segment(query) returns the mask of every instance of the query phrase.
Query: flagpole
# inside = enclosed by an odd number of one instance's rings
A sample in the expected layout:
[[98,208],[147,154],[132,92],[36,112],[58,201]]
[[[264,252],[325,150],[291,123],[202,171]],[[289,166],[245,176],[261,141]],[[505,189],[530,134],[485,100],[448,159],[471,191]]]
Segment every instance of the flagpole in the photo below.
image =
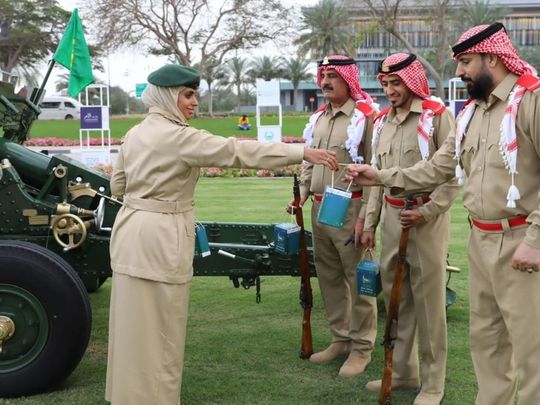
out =
[[45,76],[43,81],[39,89],[35,94],[35,96],[31,101],[35,104],[37,105],[44,91],[44,88],[48,80],[52,70],[55,64],[55,60],[51,59],[49,63],[48,69]]

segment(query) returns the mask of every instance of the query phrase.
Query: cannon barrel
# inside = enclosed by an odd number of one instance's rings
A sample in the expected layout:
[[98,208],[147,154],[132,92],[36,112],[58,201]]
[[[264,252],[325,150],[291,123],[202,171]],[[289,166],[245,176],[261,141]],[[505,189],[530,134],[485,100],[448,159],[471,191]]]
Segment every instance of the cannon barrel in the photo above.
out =
[[46,181],[48,177],[47,169],[51,161],[51,157],[41,153],[33,151],[23,146],[0,137],[0,160],[7,158],[16,169],[19,175],[24,182],[29,185],[36,188],[41,188]]

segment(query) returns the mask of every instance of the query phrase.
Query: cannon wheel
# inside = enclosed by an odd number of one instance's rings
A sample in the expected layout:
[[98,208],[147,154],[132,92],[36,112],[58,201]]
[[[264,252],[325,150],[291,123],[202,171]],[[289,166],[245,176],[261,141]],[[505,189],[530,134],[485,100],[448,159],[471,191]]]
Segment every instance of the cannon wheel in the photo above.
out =
[[53,388],[66,379],[79,363],[88,345],[91,327],[91,309],[84,285],[72,267],[61,257],[45,248],[28,242],[10,241],[0,241],[0,318],[14,325],[14,334],[3,342],[0,357],[0,397],[10,397],[34,394]]

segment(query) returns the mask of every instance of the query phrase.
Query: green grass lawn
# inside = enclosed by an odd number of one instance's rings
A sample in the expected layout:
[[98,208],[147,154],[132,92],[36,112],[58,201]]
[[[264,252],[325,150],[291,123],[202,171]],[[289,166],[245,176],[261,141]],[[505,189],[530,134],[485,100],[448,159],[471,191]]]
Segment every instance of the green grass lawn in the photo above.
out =
[[[189,121],[194,128],[204,129],[214,134],[228,137],[229,136],[256,137],[257,133],[255,117],[251,117],[252,130],[246,131],[240,131],[237,127],[238,117],[228,117],[224,118],[195,118]],[[54,137],[79,140],[79,120],[36,120],[33,125],[30,132],[32,138],[39,138]],[[308,116],[283,116],[282,135],[298,137],[302,135],[303,130],[307,121]],[[111,136],[115,138],[121,138],[133,126],[143,120],[143,115],[130,118],[111,118],[110,122]],[[278,120],[274,117],[264,117],[261,122],[264,125],[278,125]],[[97,132],[94,136],[98,136]]]
[[[376,404],[379,396],[364,389],[366,382],[381,377],[383,360],[382,338],[385,316],[381,299],[379,299],[379,332],[372,361],[363,375],[352,379],[343,379],[336,377],[342,362],[335,361],[325,365],[316,365],[298,358],[300,344],[302,312],[298,302],[299,279],[290,277],[264,277],[262,285],[262,303],[255,304],[255,290],[234,289],[231,282],[225,277],[196,277],[192,282],[182,395],[182,404]],[[262,179],[201,178],[196,193],[196,215],[198,220],[261,222],[281,222],[287,219],[284,207],[291,196],[292,178]],[[466,405],[475,403],[476,385],[468,346],[468,320],[466,242],[469,228],[460,198],[453,206],[450,251],[451,264],[461,267],[462,272],[453,276],[450,286],[458,292],[458,301],[447,310],[449,353],[447,371],[445,405]],[[34,397],[0,401],[3,404],[68,404],[85,405],[106,404],[103,399],[106,367],[108,308],[111,284],[109,279],[100,290],[90,295],[93,312],[93,326],[90,345],[80,365],[59,390]],[[317,352],[328,345],[330,338],[316,279],[312,279],[314,298],[312,321],[314,347]],[[393,397],[395,405],[411,404],[416,394],[412,392],[395,391]],[[309,223],[309,205],[305,205],[305,222]]]

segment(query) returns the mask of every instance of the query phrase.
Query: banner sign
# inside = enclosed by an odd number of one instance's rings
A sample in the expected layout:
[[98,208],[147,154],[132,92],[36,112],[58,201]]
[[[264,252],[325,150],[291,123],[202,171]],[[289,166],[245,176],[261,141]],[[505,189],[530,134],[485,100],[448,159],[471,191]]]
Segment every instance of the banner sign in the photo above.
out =
[[280,105],[280,80],[275,80],[267,81],[260,79],[256,79],[256,87],[257,105],[262,106],[275,106]]
[[97,106],[81,106],[80,111],[80,129],[88,130],[91,129],[109,129],[109,115],[107,107]]

